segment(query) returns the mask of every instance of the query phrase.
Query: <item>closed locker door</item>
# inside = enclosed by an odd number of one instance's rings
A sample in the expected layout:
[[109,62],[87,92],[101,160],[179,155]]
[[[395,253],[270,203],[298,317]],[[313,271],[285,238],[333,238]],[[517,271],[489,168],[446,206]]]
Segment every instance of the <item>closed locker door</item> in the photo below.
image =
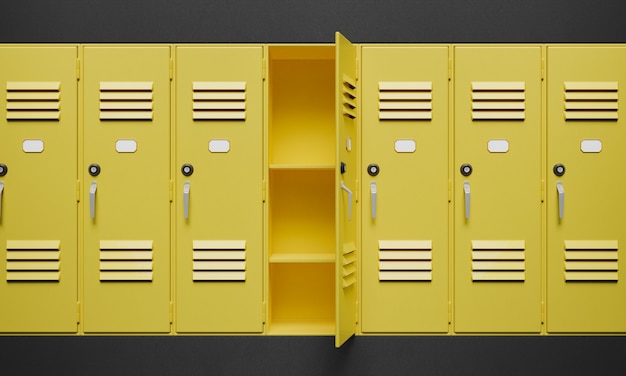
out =
[[263,332],[263,322],[263,107],[262,46],[217,47],[190,46],[176,48],[177,108],[175,177],[176,181],[176,330],[180,332]]
[[75,332],[77,328],[77,217],[76,172],[77,144],[77,81],[76,70],[77,46],[0,46],[0,180],[0,300],[2,304],[0,311],[0,332]]
[[448,332],[448,194],[449,190],[448,105],[448,46],[395,47],[375,46],[363,46],[362,51],[362,96],[363,100],[361,188],[363,200],[362,223],[362,331],[367,332]]
[[84,244],[84,319],[86,332],[168,332],[170,328],[170,74],[170,48],[166,46],[83,46],[83,95],[84,99],[82,181]]
[[473,46],[455,47],[455,162],[454,166],[455,208],[455,309],[455,331],[460,332],[539,332],[541,328],[541,113],[541,47]]
[[619,108],[624,102],[623,91],[626,87],[626,46],[548,46],[547,97],[547,175],[546,184],[547,240],[547,327],[549,332],[626,332],[626,263],[623,249],[626,244],[626,198],[624,194],[625,175],[622,170],[626,157],[626,124],[623,111]]

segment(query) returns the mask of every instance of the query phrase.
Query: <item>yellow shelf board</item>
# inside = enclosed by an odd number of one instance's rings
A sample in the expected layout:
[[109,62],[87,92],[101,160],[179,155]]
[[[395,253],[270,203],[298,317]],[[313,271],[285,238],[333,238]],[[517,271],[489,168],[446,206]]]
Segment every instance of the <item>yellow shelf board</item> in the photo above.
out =
[[331,263],[335,262],[335,253],[273,253],[270,257],[270,263]]
[[270,164],[269,167],[272,170],[334,170],[336,165],[331,164]]
[[331,336],[335,335],[335,325],[334,321],[322,321],[324,320],[316,321],[293,321],[271,320],[268,335],[301,335],[305,336],[310,335],[314,336],[318,335],[322,336],[327,335]]

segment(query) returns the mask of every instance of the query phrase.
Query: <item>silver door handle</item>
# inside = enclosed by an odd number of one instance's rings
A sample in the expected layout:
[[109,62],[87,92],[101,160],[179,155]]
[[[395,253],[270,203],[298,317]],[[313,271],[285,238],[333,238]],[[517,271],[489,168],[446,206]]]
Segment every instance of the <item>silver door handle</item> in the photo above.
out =
[[372,219],[376,219],[377,199],[377,187],[375,182],[371,182],[370,186],[371,196],[371,204],[372,208],[371,211]]
[[347,192],[348,194],[348,220],[351,220],[352,212],[352,200],[353,194],[351,190],[345,185],[343,181],[341,181],[341,189]]
[[563,219],[564,217],[564,205],[565,195],[563,185],[559,180],[556,185],[558,195],[559,213],[559,219]]
[[89,194],[90,198],[90,215],[91,219],[95,219],[95,201],[96,199],[97,183],[92,181]]
[[464,187],[465,207],[465,218],[468,219],[470,218],[470,205],[471,197],[470,186],[469,182],[464,182]]
[[184,208],[184,218],[187,219],[189,218],[189,205],[190,187],[190,183],[185,181],[183,190]]
[[0,220],[2,217],[2,198],[4,187],[4,182],[0,182]]

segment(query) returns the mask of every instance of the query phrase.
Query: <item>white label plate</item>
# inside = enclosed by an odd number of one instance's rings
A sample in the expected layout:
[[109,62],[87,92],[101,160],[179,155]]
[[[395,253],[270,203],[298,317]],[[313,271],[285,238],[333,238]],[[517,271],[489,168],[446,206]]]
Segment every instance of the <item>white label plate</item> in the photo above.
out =
[[229,140],[217,139],[213,139],[215,140],[210,140],[208,146],[210,152],[215,153],[225,153],[229,152],[230,148],[230,144]]
[[23,151],[27,153],[39,153],[43,152],[44,148],[44,144],[43,140],[30,139],[28,140],[24,140],[23,143]]
[[131,139],[132,140],[117,140],[116,143],[116,151],[119,153],[132,153],[136,152],[137,148],[137,144],[136,141]]
[[394,147],[396,152],[399,153],[411,153],[415,152],[416,148],[416,144],[415,140],[409,139],[403,139],[399,140],[396,140],[395,143]]
[[601,140],[582,140],[581,143],[581,151],[585,153],[598,153],[602,151],[602,144]]
[[493,140],[489,140],[488,143],[488,148],[489,152],[494,153],[505,153],[509,151],[509,143],[507,140],[501,139],[495,139]]

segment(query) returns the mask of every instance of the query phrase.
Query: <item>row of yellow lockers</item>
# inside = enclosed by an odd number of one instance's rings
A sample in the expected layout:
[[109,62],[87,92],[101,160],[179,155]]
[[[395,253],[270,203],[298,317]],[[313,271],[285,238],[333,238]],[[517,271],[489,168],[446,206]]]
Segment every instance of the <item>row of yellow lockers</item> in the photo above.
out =
[[[273,271],[268,265],[273,225],[271,175],[297,170],[308,177],[295,190],[307,189],[328,166],[318,161],[320,147],[330,143],[331,187],[332,210],[342,211],[336,218],[336,248],[346,245],[343,227],[356,228],[357,284],[335,284],[336,296],[352,289],[357,314],[347,318],[348,328],[338,328],[346,313],[337,299],[335,331],[372,333],[626,333],[626,294],[619,245],[626,241],[626,207],[620,163],[626,159],[619,87],[625,85],[626,48],[622,46],[492,46],[348,45],[359,57],[355,72],[342,72],[340,45],[332,56],[316,46],[244,46],[113,46],[10,46],[0,47],[0,83],[4,86],[0,116],[0,289],[0,333],[268,333],[267,324],[273,313],[267,285]],[[335,107],[320,109],[303,101],[327,101],[315,75],[333,73]],[[287,150],[293,165],[283,165],[277,145]],[[338,248],[335,274],[346,273]],[[320,285],[315,272],[306,272],[310,285]],[[283,76],[278,72],[296,67],[302,71]],[[302,292],[315,300],[316,286]],[[293,322],[295,335],[307,323]],[[272,76],[287,78],[273,85]],[[306,119],[320,121],[319,130]],[[320,224],[301,222],[306,229]]]

